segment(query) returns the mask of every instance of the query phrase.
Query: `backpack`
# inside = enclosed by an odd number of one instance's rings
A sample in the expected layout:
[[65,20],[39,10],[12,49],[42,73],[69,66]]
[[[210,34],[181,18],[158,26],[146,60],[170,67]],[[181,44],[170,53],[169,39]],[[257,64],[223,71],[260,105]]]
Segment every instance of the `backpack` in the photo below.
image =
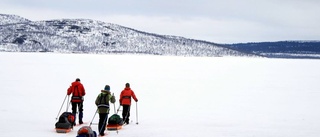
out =
[[97,137],[97,135],[95,131],[94,132],[90,126],[84,126],[82,127],[78,130],[77,137]]
[[108,95],[110,94],[106,94],[100,93],[99,98],[98,108],[99,107],[105,107],[107,105],[109,108],[109,100]]
[[121,124],[123,124],[123,121],[121,117],[117,114],[113,114],[108,120],[108,124],[112,124],[110,125],[115,124],[123,125]]
[[60,128],[65,129],[73,128],[73,126],[75,122],[75,118],[74,114],[73,114],[70,112],[64,112],[64,113],[60,115],[58,122],[55,124],[56,128]]
[[80,97],[80,92],[78,88],[78,85],[74,86],[72,90],[73,90],[72,93],[71,102],[82,102],[83,101],[83,97],[81,95]]

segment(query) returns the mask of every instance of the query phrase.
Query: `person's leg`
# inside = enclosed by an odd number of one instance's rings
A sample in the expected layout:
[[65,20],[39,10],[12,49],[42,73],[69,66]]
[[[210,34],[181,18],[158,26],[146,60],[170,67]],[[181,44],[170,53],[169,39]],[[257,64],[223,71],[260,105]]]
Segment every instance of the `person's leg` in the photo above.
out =
[[106,127],[105,122],[106,124],[105,120],[107,117],[107,113],[99,113],[99,124],[98,125],[99,135],[104,135],[104,132]]
[[123,113],[122,111],[123,122],[127,123],[128,125],[129,123],[130,109],[130,106],[128,105],[123,105]]
[[126,105],[122,105],[123,109],[122,111],[122,115],[123,123],[125,123],[127,111],[126,107],[127,109]]
[[105,118],[103,122],[103,124],[102,128],[103,126],[102,130],[103,132],[101,133],[105,133],[104,132],[106,128],[107,124],[106,125],[108,118],[108,113],[105,113]]
[[127,116],[126,123],[129,124],[130,114],[130,105],[128,105],[128,109]]
[[[74,121],[76,121],[76,115],[77,107],[77,103],[72,102],[71,104],[72,106],[72,112],[74,116]],[[74,122],[74,125],[76,125],[76,122]]]
[[79,102],[81,103],[78,103],[79,111],[79,124],[83,124],[83,120],[82,122],[83,116],[83,102]]

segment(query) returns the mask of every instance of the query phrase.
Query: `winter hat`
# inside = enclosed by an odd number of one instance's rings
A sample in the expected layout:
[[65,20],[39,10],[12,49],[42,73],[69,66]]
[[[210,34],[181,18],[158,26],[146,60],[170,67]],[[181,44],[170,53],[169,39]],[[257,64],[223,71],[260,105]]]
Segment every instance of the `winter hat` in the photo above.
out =
[[104,89],[104,90],[109,91],[110,91],[110,86],[108,85],[106,85]]
[[80,79],[78,78],[76,78],[76,81],[80,81]]
[[130,84],[128,83],[125,84],[126,87],[130,87]]

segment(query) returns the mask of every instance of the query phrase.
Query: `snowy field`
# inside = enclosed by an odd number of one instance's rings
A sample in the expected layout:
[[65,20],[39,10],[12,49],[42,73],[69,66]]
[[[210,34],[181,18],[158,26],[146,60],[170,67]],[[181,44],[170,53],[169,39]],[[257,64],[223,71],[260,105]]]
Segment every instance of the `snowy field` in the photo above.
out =
[[[117,101],[115,105],[117,109],[119,105],[118,98],[126,82],[130,83],[139,100],[137,104],[133,103],[131,110],[131,117],[132,123],[120,130],[118,134],[112,131],[107,131],[108,136],[127,137],[319,137],[320,133],[320,60],[277,59],[235,57],[178,57],[131,55],[94,55],[72,54],[32,53],[8,53],[0,52],[0,90],[1,96],[0,103],[1,137],[23,136],[32,137],[75,137],[80,126],[75,127],[73,131],[66,134],[56,133],[54,129],[59,110],[66,95],[66,90],[78,76],[85,87],[87,93],[84,104],[84,121],[89,122],[93,119],[96,108],[94,100],[107,83],[111,86],[111,92],[115,94]],[[97,114],[92,123],[98,123],[98,115]],[[97,131],[97,125],[92,125],[93,130]],[[114,113],[114,106],[112,105],[110,113]],[[62,111],[66,111],[65,104]],[[136,115],[138,110],[138,119]],[[135,124],[138,120],[139,124]]]

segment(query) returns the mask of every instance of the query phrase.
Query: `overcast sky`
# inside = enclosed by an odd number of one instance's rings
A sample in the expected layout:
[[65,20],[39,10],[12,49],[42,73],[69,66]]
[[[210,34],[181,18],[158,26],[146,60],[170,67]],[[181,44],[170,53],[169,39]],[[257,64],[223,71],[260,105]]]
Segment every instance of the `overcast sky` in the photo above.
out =
[[147,32],[165,35],[172,35],[195,39],[204,40],[219,43],[230,43],[253,42],[271,41],[292,40],[320,40],[320,0],[156,0],[61,0],[0,0],[0,13],[5,14],[15,14],[33,21],[70,18],[71,19],[79,18],[84,19],[91,19],[120,25]]

